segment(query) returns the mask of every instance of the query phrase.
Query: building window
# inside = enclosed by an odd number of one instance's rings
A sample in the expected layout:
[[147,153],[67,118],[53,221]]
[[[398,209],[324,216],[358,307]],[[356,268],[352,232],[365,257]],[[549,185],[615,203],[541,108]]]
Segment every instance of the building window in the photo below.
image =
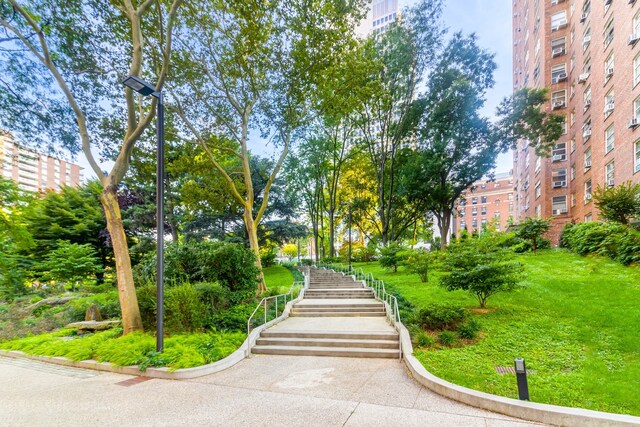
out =
[[541,194],[541,185],[539,181],[536,183],[535,190],[535,198],[537,199]]
[[632,37],[637,39],[639,35],[640,37],[640,12],[637,12],[633,19],[633,28]]
[[553,14],[551,18],[551,31],[556,31],[562,28],[566,27],[567,23],[566,10]]
[[478,222],[476,222],[478,221],[474,219],[473,221],[472,219],[472,225],[473,229],[477,229]]
[[554,196],[552,200],[552,214],[555,215],[566,214],[567,212],[567,196],[565,195],[563,196]]
[[552,83],[556,84],[557,83],[565,81],[567,79],[566,64],[562,63],[564,64],[559,64],[552,67],[551,69],[551,73]]
[[614,130],[614,126],[612,123],[605,131],[605,153],[609,153],[610,151],[614,149],[615,135]]
[[614,71],[614,55],[612,51],[604,63],[604,66],[605,84],[608,82],[613,75]]
[[472,216],[477,216],[478,210],[477,212],[477,208],[473,208],[472,211]]
[[536,160],[535,168],[535,172],[536,174],[540,172],[541,168],[541,157],[537,157]]
[[634,58],[633,66],[634,70],[634,78],[633,83],[634,81],[634,86],[638,84],[640,81],[640,54]]
[[477,204],[477,197],[473,197],[472,200],[472,204],[475,204],[473,205]]
[[592,179],[587,179],[589,180],[585,181],[584,188],[584,203],[586,204],[592,201]]
[[615,163],[616,162],[612,161],[605,166],[605,178],[606,186],[609,187],[613,187],[615,184]]
[[572,137],[570,143],[570,145],[571,153],[575,152],[576,146],[576,141],[575,137]]
[[552,109],[564,108],[566,105],[566,90],[560,90],[562,91],[557,91],[552,93],[551,97],[551,101]]
[[570,179],[572,182],[575,178],[576,172],[575,164],[572,164],[570,168]]
[[584,221],[587,222],[592,222],[593,220],[592,214],[590,213],[586,215],[585,214]]
[[466,229],[466,225],[465,221],[461,221],[460,224],[460,228],[462,229]]
[[583,36],[583,53],[589,47],[591,39],[591,28],[589,27],[584,31]]
[[460,212],[459,210],[459,216],[461,217],[465,217],[466,213],[465,214],[465,210],[461,210]]
[[556,144],[555,144],[552,151],[552,161],[562,161],[566,160],[566,142],[561,142]]
[[636,98],[634,101],[633,109],[634,107],[634,113],[633,118],[636,119],[640,120],[640,97]]
[[585,111],[590,108],[591,104],[591,87],[590,85],[585,89],[584,94],[584,98],[583,111]]
[[585,150],[584,157],[584,169],[586,170],[590,168],[591,168],[592,156],[591,147],[589,147]]
[[484,207],[481,207],[481,215],[484,215],[482,216],[486,215],[487,211],[486,206],[482,206]]
[[487,203],[487,196],[481,196],[481,203]]
[[613,39],[614,35],[614,24],[613,17],[607,24],[603,33],[604,39],[603,44],[604,42],[604,47],[605,49],[609,46]]
[[552,172],[552,188],[559,188],[566,187],[567,185],[566,178],[567,170],[565,169],[560,169]]
[[576,203],[576,197],[575,193],[572,193],[571,196],[571,207],[575,207]]
[[592,131],[591,128],[591,118],[589,117],[585,122],[583,125],[583,143],[585,143],[590,139]]
[[551,41],[552,57],[555,57],[566,54],[566,39],[567,38],[563,37],[561,38],[555,39]]
[[636,172],[640,172],[640,140],[634,143],[634,173]]
[[604,113],[605,119],[607,118],[613,113],[614,109],[614,93],[612,88],[605,96],[605,100]]
[[537,218],[541,218],[541,206],[542,205],[538,204],[535,209],[535,213]]

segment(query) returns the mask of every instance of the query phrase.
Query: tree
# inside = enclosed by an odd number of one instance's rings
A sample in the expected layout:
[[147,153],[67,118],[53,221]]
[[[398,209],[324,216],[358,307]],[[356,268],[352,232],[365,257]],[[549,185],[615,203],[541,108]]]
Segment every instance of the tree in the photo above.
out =
[[44,276],[53,280],[71,284],[72,291],[75,291],[75,285],[84,279],[99,272],[102,268],[96,256],[94,248],[89,244],[79,244],[60,241],[55,249],[48,254],[44,262],[40,264],[39,268],[45,272]]
[[99,199],[102,191],[100,183],[96,181],[92,181],[77,188],[73,187],[63,187],[59,192],[49,191],[42,198],[34,200],[24,214],[26,225],[33,238],[34,246],[26,252],[37,262],[44,260],[50,252],[58,248],[61,241],[83,245],[90,244],[101,261],[102,269],[96,270],[98,280],[102,281],[104,268],[113,266],[113,253],[110,243],[103,209],[101,208]]
[[420,249],[408,251],[405,255],[404,266],[413,274],[417,274],[422,282],[428,282],[428,274],[435,264],[440,260],[442,252],[438,250],[430,251]]
[[523,222],[519,224],[516,231],[516,235],[521,238],[530,241],[532,245],[533,253],[536,254],[538,245],[544,234],[551,228],[551,219],[535,218],[526,218]]
[[614,187],[608,188],[597,187],[593,194],[594,199],[601,216],[607,220],[618,222],[627,226],[632,218],[640,218],[640,184],[633,184],[630,180],[620,185]]
[[398,153],[403,144],[411,139],[415,115],[413,111],[413,102],[416,88],[426,69],[433,59],[443,33],[439,20],[442,9],[442,1],[424,0],[407,11],[406,19],[399,23],[390,27],[385,33],[370,40],[368,52],[372,59],[372,72],[362,83],[360,91],[365,92],[364,100],[358,109],[357,119],[362,136],[359,141],[363,151],[367,153],[375,172],[377,213],[380,224],[380,236],[383,246],[397,237],[399,233],[393,233],[393,218],[398,200],[396,188]]
[[466,290],[477,298],[481,308],[485,308],[488,298],[497,293],[512,291],[517,287],[524,268],[519,263],[512,261],[515,254],[510,248],[506,248],[501,245],[503,237],[497,234],[485,233],[478,237],[456,242],[448,246],[443,261],[443,269],[449,273],[441,277],[440,285],[450,291],[459,290]]
[[380,265],[384,268],[389,268],[393,269],[393,272],[397,272],[398,267],[404,259],[404,255],[403,252],[405,248],[397,242],[393,242],[380,248],[380,254],[379,261]]
[[289,260],[290,260],[298,255],[297,245],[292,243],[288,243],[283,246],[281,250],[283,254],[289,258]]
[[[124,333],[143,329],[135,290],[127,241],[117,197],[117,189],[127,171],[134,145],[154,120],[157,97],[144,98],[119,83],[128,75],[140,76],[155,82],[157,92],[162,89],[171,64],[172,38],[182,0],[173,0],[165,2],[120,0],[110,3],[95,3],[73,0],[62,2],[46,0],[32,0],[27,6],[18,0],[5,0],[0,3],[0,26],[4,33],[0,38],[0,49],[0,126],[19,133],[27,140],[48,142],[52,151],[58,148],[51,142],[55,140],[75,152],[79,146],[102,185],[101,200],[113,249]],[[93,152],[101,148],[108,157],[115,159],[110,172],[104,172]]]
[[561,134],[562,117],[545,112],[540,109],[546,98],[545,90],[524,89],[503,102],[498,110],[498,121],[494,124],[480,114],[486,98],[486,91],[494,84],[493,75],[496,66],[492,54],[477,46],[475,35],[467,36],[456,33],[441,54],[434,71],[430,77],[424,98],[416,102],[416,108],[421,112],[418,127],[418,154],[411,157],[404,166],[400,189],[412,203],[429,212],[433,215],[440,230],[441,244],[446,245],[448,241],[451,217],[456,213],[456,205],[463,192],[484,176],[489,174],[494,165],[497,154],[511,148],[519,138],[532,138],[533,144],[542,152],[547,140],[556,140]]
[[[308,98],[313,89],[322,83],[321,77],[328,66],[339,61],[345,40],[353,39],[353,21],[361,15],[362,1],[351,2],[347,5],[326,0],[248,3],[244,2],[223,3],[212,0],[205,5],[188,7],[191,27],[188,36],[180,39],[180,53],[182,69],[189,71],[176,77],[172,96],[176,109],[187,129],[201,146],[217,172],[221,174],[231,195],[241,207],[250,246],[256,255],[256,266],[261,269],[258,229],[268,206],[269,193],[288,153],[294,134],[304,122],[308,109]],[[248,141],[250,128],[260,129],[264,135],[273,135],[272,141],[282,147],[261,194],[253,186]],[[220,156],[216,149],[221,146],[221,150],[235,157],[242,186],[236,182],[220,163]],[[261,272],[259,293],[267,289]],[[254,202],[259,196],[262,202],[256,210]]]

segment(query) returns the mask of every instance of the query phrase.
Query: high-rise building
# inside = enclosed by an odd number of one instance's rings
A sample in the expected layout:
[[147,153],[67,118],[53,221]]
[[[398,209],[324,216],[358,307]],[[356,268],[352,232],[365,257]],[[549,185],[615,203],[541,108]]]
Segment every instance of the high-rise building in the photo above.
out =
[[383,32],[391,26],[399,17],[401,8],[408,2],[405,0],[372,0],[369,6],[368,14],[356,30],[356,34],[365,37],[371,34],[377,34]]
[[36,192],[42,192],[48,190],[58,190],[64,186],[79,186],[81,179],[81,167],[77,165],[36,151],[17,144],[9,133],[0,131],[0,175],[5,178],[14,180],[24,190]]
[[465,192],[458,204],[458,214],[453,217],[451,234],[458,236],[464,230],[470,232],[482,230],[483,226],[493,224],[500,230],[506,230],[514,211],[513,188],[513,176],[509,173],[497,174],[492,180],[480,180],[473,184],[472,188]]
[[636,1],[546,0],[513,0],[513,54],[514,89],[525,87],[550,87],[550,100],[545,109],[565,116],[564,134],[557,142],[549,158],[537,156],[527,141],[520,141],[513,155],[515,217],[521,220],[527,217],[552,217],[552,237],[556,242],[564,223],[597,220],[598,212],[592,200],[593,191],[598,187],[611,187],[627,181],[640,182],[640,45],[640,7]]

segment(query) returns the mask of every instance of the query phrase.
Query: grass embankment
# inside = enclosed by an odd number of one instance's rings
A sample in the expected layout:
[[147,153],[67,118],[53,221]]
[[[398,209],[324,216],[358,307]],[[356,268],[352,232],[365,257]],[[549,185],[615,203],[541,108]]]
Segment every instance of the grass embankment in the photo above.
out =
[[581,257],[561,250],[549,250],[517,257],[525,266],[524,288],[511,293],[499,294],[489,300],[487,313],[477,313],[478,301],[464,291],[449,292],[437,285],[441,272],[433,271],[428,283],[421,283],[416,275],[407,274],[402,268],[398,273],[387,272],[374,263],[356,265],[384,281],[417,307],[436,302],[457,304],[472,310],[483,331],[477,343],[466,347],[414,349],[414,354],[430,372],[453,383],[502,396],[518,398],[514,375],[498,375],[495,366],[513,366],[513,359],[520,356],[526,359],[528,369],[533,371],[529,377],[531,401],[640,416],[640,269],[621,265],[604,258]]
[[55,332],[0,343],[0,349],[9,350],[19,350],[29,354],[55,357],[60,356],[76,361],[93,359],[102,362],[109,362],[119,366],[140,365],[142,371],[150,366],[167,366],[173,370],[198,366],[214,362],[223,358],[234,352],[243,342],[246,335],[240,332],[227,332],[180,334],[165,338],[165,350],[161,354],[155,352],[155,339],[152,335],[143,333],[132,333],[121,337],[122,329],[118,328],[108,331],[84,335],[76,335],[75,329],[66,329]]
[[263,270],[265,281],[267,288],[272,289],[276,288],[285,292],[290,288],[294,280],[293,274],[290,270],[283,266],[277,265],[273,265],[275,266],[265,267]]

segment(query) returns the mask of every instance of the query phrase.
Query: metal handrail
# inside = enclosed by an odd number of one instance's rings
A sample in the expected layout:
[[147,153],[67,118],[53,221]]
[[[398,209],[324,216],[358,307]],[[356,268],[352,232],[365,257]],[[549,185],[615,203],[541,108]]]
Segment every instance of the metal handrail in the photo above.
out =
[[262,298],[262,299],[258,304],[247,321],[247,350],[249,355],[250,349],[250,341],[249,337],[251,332],[251,327],[252,321],[255,315],[262,306],[264,306],[264,322],[261,324],[266,324],[268,321],[268,312],[269,301],[276,299],[275,300],[275,314],[274,319],[278,317],[278,301],[281,296],[284,300],[284,304],[282,306],[283,314],[287,303],[287,297],[290,296],[289,301],[293,300],[293,291],[297,288],[306,288],[307,281],[305,276],[305,281],[294,281],[287,293]]
[[371,288],[374,292],[375,298],[389,306],[390,310],[386,312],[395,325],[402,323],[399,311],[397,299],[394,295],[387,292],[384,281],[375,279],[372,273],[367,274],[361,267],[354,269],[344,265],[319,262],[313,265],[318,268],[330,269],[348,275],[355,276],[355,280],[362,280],[367,287]]

